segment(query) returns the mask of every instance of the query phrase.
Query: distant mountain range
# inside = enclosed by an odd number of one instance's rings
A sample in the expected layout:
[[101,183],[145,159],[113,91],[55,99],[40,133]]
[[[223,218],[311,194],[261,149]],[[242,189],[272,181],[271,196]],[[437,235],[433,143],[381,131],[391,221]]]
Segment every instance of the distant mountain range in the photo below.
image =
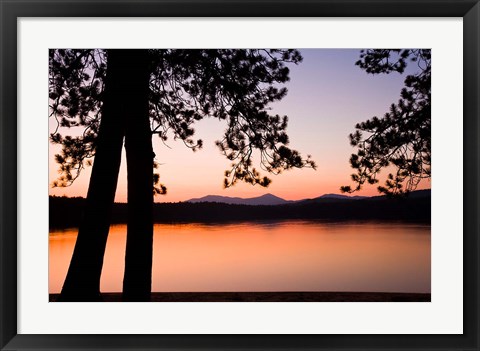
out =
[[294,201],[289,201],[276,196],[271,194],[266,194],[258,197],[248,198],[233,197],[214,195],[209,195],[199,198],[193,198],[184,202],[197,203],[207,202],[216,203],[221,203],[239,205],[281,205],[291,203]]
[[[247,199],[218,196],[208,196],[198,199],[192,199],[188,202],[166,203],[155,203],[153,207],[153,215],[154,223],[210,223],[238,221],[312,220],[352,221],[363,220],[401,221],[430,223],[431,217],[431,190],[412,191],[407,197],[391,198],[384,196],[363,197],[332,194],[323,195],[316,198],[297,201],[287,201],[271,194]],[[74,198],[49,196],[49,220],[50,228],[57,228],[78,227],[81,221],[86,202],[84,198]],[[112,210],[112,223],[126,223],[128,216],[128,203],[115,203]],[[254,206],[256,205],[276,205],[274,206]]]
[[340,200],[358,200],[368,198],[364,196],[349,196],[337,194],[326,194],[316,198],[299,200],[295,201],[287,200],[269,193],[258,197],[247,198],[233,197],[214,195],[209,195],[199,198],[195,198],[185,201],[191,203],[201,203],[205,202],[216,203],[221,203],[239,205],[280,205],[309,202],[320,202]]

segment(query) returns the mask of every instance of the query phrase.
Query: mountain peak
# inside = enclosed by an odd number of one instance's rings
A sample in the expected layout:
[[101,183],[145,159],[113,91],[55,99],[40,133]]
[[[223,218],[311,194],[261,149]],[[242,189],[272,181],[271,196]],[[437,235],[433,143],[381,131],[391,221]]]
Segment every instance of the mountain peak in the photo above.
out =
[[260,196],[257,198],[270,198],[281,199],[281,198],[270,193],[266,193],[266,194]]
[[274,195],[269,193],[257,197],[249,198],[232,197],[216,195],[209,195],[199,198],[195,198],[185,201],[188,202],[194,203],[201,202],[213,202],[230,204],[253,205],[276,205],[285,204],[290,202]]

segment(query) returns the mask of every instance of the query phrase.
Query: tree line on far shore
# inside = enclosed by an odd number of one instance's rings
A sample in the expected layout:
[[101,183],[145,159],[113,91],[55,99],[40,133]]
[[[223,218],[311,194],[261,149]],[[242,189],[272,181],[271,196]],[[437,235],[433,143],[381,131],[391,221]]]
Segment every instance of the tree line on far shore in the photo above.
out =
[[[370,220],[418,222],[430,223],[431,215],[431,197],[429,193],[423,196],[391,199],[384,196],[357,200],[326,199],[322,201],[307,201],[284,205],[266,206],[238,205],[208,202],[198,203],[181,202],[175,203],[155,203],[153,209],[154,223],[182,223],[195,222],[206,223],[244,221],[279,220],[320,220],[343,221]],[[79,226],[85,204],[85,199],[81,197],[74,198],[50,196],[49,201],[49,217],[50,229],[58,229]],[[128,203],[115,203],[113,207],[112,224],[125,224],[128,213]]]

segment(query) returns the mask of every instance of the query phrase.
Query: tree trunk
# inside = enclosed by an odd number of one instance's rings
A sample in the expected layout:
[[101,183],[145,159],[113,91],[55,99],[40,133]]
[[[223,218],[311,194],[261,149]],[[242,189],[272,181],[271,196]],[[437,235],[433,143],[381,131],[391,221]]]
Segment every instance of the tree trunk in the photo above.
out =
[[121,160],[121,155],[124,132],[123,108],[122,103],[128,99],[128,94],[123,77],[124,72],[129,68],[128,63],[112,49],[108,54],[108,68],[104,91],[105,97],[102,109],[102,115],[97,142],[93,167],[88,190],[85,210],[78,234],[74,251],[60,297],[60,301],[95,301],[100,299],[100,279],[105,249],[110,223],[112,207],[114,200]]
[[59,301],[93,301],[100,300],[100,278],[120,166],[122,145],[124,136],[127,158],[128,188],[128,204],[127,241],[123,292],[125,301],[146,301],[150,300],[153,244],[153,220],[152,216],[153,198],[153,155],[149,115],[148,97],[149,85],[148,50],[109,50],[105,95],[94,163],[87,196],[87,203],[71,262]]
[[153,245],[153,160],[152,137],[149,121],[149,107],[148,103],[149,81],[148,56],[147,50],[129,50],[124,53],[129,57],[131,76],[129,74],[129,83],[131,90],[125,109],[126,126],[125,137],[125,145],[127,160],[128,188],[128,213],[127,242],[125,260],[125,270],[123,286],[123,301],[150,301]]

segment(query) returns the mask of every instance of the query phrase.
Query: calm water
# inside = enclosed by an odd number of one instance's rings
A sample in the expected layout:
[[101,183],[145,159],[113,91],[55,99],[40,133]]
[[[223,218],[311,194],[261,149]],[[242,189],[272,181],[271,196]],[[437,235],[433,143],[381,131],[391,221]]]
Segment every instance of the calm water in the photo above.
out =
[[[399,292],[430,292],[431,268],[430,241],[430,227],[421,225],[373,223],[347,224],[294,221],[290,222],[223,224],[208,225],[202,224],[155,224],[152,291],[364,291]],[[122,285],[126,236],[126,225],[111,226],[104,262],[101,284],[102,292],[120,292]],[[51,293],[59,292],[63,283],[76,239],[77,229],[51,232],[49,238],[49,288]]]

